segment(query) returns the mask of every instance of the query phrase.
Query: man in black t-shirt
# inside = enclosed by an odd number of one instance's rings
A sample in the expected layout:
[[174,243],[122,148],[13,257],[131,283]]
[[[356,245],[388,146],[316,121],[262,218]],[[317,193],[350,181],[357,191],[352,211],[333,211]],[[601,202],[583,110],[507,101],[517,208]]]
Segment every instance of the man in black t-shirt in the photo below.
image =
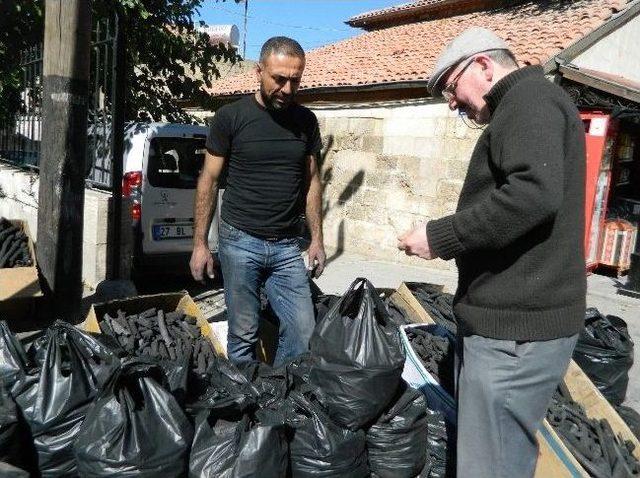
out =
[[[236,363],[255,360],[260,303],[259,290],[263,284],[270,303],[279,320],[279,341],[274,366],[305,351],[315,324],[308,275],[320,277],[325,263],[321,218],[321,187],[316,159],[322,145],[317,120],[313,112],[293,102],[305,65],[305,53],[297,42],[285,37],[273,37],[263,45],[257,69],[260,88],[255,94],[220,108],[213,119],[206,145],[207,153],[196,191],[194,246],[190,266],[195,280],[202,280],[204,271],[212,278],[214,263],[207,242],[207,234],[215,206],[220,177],[225,168],[227,173],[227,184],[223,197],[219,235],[219,254],[224,282],[229,327],[228,340],[228,357]],[[305,268],[298,242],[302,229],[301,216],[305,212],[311,235],[311,242],[308,250],[309,270]]]

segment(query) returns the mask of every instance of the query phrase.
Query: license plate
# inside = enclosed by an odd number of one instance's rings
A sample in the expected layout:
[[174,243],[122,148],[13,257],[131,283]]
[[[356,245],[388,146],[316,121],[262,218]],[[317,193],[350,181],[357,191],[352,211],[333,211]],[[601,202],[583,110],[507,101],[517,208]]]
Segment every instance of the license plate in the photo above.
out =
[[160,224],[153,226],[152,232],[154,240],[172,239],[181,238],[193,238],[193,226],[189,224]]

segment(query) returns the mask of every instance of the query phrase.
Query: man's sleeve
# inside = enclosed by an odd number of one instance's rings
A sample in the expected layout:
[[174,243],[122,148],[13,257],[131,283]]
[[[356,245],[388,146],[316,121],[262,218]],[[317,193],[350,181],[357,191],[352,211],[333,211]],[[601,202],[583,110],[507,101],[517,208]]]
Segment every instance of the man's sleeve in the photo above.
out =
[[208,136],[207,135],[206,146],[208,152],[215,156],[228,157],[231,145],[231,130],[230,117],[227,108],[223,107],[217,111],[212,120]]
[[474,250],[498,250],[510,244],[537,226],[553,218],[562,204],[564,191],[564,142],[567,119],[560,107],[551,100],[534,103],[515,104],[512,113],[503,117],[490,140],[493,159],[504,179],[502,185],[494,190],[483,200],[452,215],[427,223],[427,234],[430,248],[437,256],[446,260]]
[[323,146],[317,118],[313,112],[309,112],[309,122],[308,131],[309,129],[308,139],[306,147],[306,154],[309,155],[314,154],[317,158]]

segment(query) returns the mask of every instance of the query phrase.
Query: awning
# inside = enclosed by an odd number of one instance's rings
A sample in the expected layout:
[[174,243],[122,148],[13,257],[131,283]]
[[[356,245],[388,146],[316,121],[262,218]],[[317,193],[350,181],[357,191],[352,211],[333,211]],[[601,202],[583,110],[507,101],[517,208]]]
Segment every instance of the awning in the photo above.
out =
[[559,72],[567,79],[608,93],[640,104],[640,83],[618,75],[615,75],[600,71],[582,68],[571,64],[567,65],[559,65]]

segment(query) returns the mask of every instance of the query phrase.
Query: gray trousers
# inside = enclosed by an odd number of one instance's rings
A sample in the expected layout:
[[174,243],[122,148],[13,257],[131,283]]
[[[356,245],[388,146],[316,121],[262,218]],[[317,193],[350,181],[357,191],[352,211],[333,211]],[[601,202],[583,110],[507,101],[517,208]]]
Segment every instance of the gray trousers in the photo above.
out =
[[458,401],[457,478],[531,478],[534,474],[538,452],[536,433],[541,424],[553,393],[565,374],[578,337],[574,336],[546,341],[522,342],[492,339],[478,336],[469,336],[459,340],[458,347],[459,372],[457,388]]

